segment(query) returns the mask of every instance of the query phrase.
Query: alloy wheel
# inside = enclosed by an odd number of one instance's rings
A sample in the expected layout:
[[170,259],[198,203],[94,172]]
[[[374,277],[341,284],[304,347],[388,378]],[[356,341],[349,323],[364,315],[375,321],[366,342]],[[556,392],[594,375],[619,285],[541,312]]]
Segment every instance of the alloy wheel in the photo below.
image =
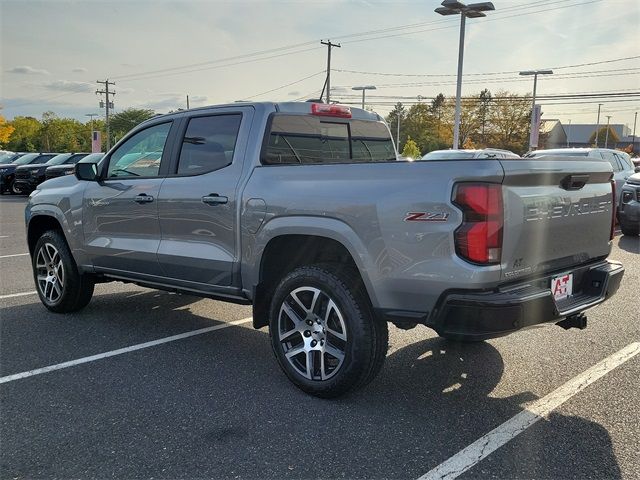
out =
[[58,250],[52,243],[44,243],[37,252],[36,257],[36,272],[37,284],[41,294],[47,302],[53,304],[59,301],[63,294],[65,278],[62,259]]
[[346,326],[342,313],[334,301],[328,294],[317,288],[308,286],[304,286],[291,291],[285,298],[280,308],[278,316],[278,338],[284,353],[285,358],[298,373],[309,380],[326,380],[334,376],[338,372],[344,361],[348,338]]

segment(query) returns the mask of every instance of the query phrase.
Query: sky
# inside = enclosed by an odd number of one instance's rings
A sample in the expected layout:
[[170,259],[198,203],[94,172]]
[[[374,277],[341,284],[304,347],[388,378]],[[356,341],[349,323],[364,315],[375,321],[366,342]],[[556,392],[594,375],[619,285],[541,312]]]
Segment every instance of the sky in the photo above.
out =
[[[188,94],[191,107],[244,100],[287,101],[317,97],[324,82],[328,49],[319,42],[328,39],[342,47],[332,49],[332,99],[357,103],[360,93],[352,91],[353,86],[374,85],[376,90],[367,92],[367,104],[384,116],[398,100],[410,104],[440,94],[455,96],[460,16],[443,17],[434,12],[441,2],[429,0],[232,0],[226,1],[104,0],[0,0],[0,113],[9,119],[22,114],[40,117],[45,110],[86,121],[88,112],[101,114],[96,80],[113,80],[115,112],[131,107],[152,109],[160,113],[185,107]],[[559,118],[565,123],[596,123],[598,103],[602,103],[601,122],[633,126],[634,115],[640,108],[640,4],[639,0],[494,0],[495,10],[483,18],[467,20],[462,95],[475,95],[486,87],[494,94],[500,89],[525,94],[532,92],[532,78],[517,75],[522,70],[553,68],[555,74],[539,78],[537,95],[601,93],[622,93],[623,97],[579,98],[552,102],[541,100],[544,119]]]

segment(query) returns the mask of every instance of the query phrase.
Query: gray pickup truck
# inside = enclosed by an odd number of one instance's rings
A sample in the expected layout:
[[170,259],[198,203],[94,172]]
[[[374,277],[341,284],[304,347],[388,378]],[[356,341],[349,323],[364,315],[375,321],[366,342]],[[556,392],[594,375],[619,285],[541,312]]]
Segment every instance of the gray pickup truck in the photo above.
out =
[[268,327],[275,356],[289,379],[302,390],[321,397],[334,397],[370,382],[381,369],[388,347],[387,321],[405,329],[426,324],[443,337],[459,341],[475,341],[497,337],[540,323],[582,328],[587,324],[583,311],[604,301],[618,290],[624,268],[608,259],[613,232],[612,171],[610,164],[585,158],[487,159],[398,162],[389,129],[379,115],[354,108],[316,103],[240,103],[190,110],[157,117],[137,126],[100,160],[77,163],[75,174],[45,181],[31,194],[26,211],[27,238],[37,290],[43,304],[52,312],[74,312],[89,304],[96,282],[119,281],[253,306],[253,327]]

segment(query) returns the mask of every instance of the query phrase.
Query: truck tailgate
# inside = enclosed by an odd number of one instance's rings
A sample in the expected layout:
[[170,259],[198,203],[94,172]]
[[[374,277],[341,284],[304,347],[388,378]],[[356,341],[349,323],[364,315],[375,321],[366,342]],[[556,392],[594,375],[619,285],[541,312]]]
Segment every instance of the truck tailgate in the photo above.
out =
[[612,206],[611,166],[606,162],[589,160],[582,157],[545,157],[540,159],[518,159],[501,161],[504,171],[503,192],[505,213],[502,258],[502,279],[508,280],[565,269],[608,255],[610,251],[610,236],[612,217]]

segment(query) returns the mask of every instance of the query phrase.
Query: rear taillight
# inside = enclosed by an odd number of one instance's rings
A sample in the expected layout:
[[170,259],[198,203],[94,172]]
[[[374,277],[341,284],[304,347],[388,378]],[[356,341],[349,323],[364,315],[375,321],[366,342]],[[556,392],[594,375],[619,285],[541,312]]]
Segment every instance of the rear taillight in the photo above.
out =
[[613,240],[614,236],[615,227],[617,206],[616,205],[616,184],[614,179],[610,180],[612,192],[612,214],[611,223],[610,236],[610,240]]
[[461,183],[454,187],[453,203],[463,211],[463,221],[454,233],[456,252],[462,258],[473,263],[486,265],[500,263],[501,257],[503,223],[504,215],[502,197],[502,188],[500,184],[477,183]]
[[352,118],[350,107],[341,105],[331,104],[311,103],[311,113],[314,115],[323,116],[327,116],[345,118]]

